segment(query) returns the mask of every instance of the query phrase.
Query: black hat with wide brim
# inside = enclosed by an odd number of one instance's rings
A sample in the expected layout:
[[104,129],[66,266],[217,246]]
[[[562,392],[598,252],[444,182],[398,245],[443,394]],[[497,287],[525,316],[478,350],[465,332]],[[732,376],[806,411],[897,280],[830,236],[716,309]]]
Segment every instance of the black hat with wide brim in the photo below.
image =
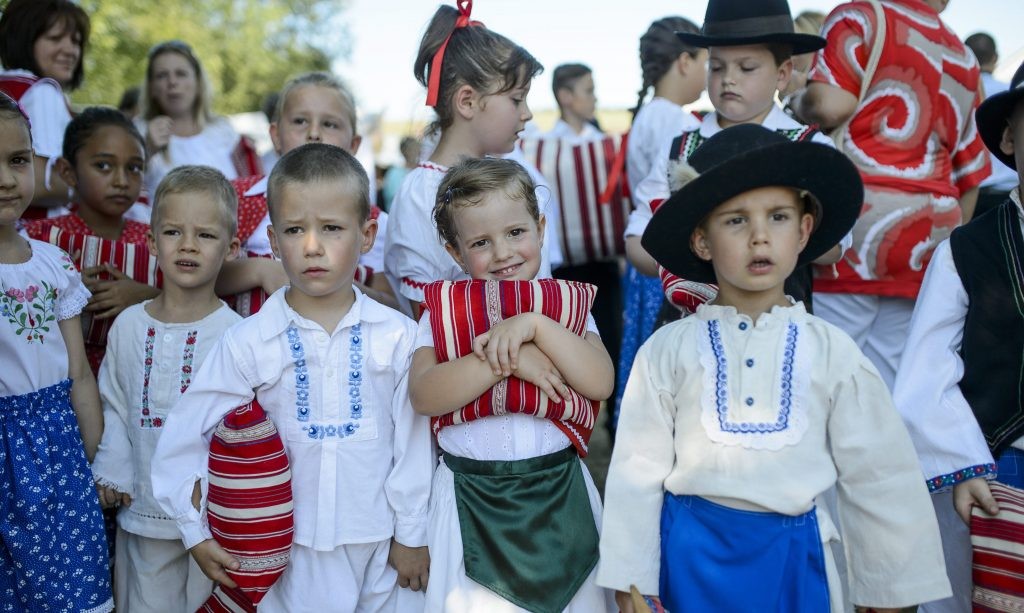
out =
[[657,262],[675,275],[697,282],[716,283],[716,277],[711,263],[701,259],[691,250],[690,241],[693,231],[719,205],[740,194],[763,187],[780,186],[804,190],[814,197],[820,208],[815,213],[816,226],[798,259],[797,266],[810,263],[841,242],[857,220],[863,203],[863,186],[858,170],[844,154],[827,145],[803,141],[795,142],[776,132],[754,124],[743,124],[725,129],[701,144],[688,160],[695,176],[658,207],[642,237],[642,245]]
[[796,33],[787,0],[709,0],[704,21],[700,33],[676,32],[676,36],[685,43],[696,47],[733,46],[778,43],[791,45],[793,55],[814,52],[824,47],[827,41],[820,36]]
[[975,119],[979,133],[986,146],[995,157],[1012,169],[1016,170],[1015,156],[1003,153],[1000,148],[1003,133],[1008,124],[1008,120],[1019,102],[1024,99],[1024,62],[1014,74],[1008,90],[988,97],[976,110]]

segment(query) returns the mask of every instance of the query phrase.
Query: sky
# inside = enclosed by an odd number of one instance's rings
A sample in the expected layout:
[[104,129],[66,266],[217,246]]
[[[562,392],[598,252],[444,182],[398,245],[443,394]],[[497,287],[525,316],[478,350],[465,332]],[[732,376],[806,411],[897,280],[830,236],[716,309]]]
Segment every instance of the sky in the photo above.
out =
[[[664,16],[679,15],[701,25],[706,7],[706,0],[638,0],[614,2],[607,0],[475,0],[472,17],[523,46],[545,65],[546,71],[534,80],[529,102],[535,110],[555,107],[550,87],[550,73],[556,65],[567,62],[583,62],[593,69],[600,108],[627,108],[635,105],[641,81],[638,58],[638,39],[652,22]],[[337,61],[333,69],[351,85],[362,113],[382,113],[387,121],[410,121],[430,117],[424,103],[425,91],[413,77],[412,67],[421,35],[439,3],[432,0],[350,0],[341,19],[346,25],[351,47],[349,58]],[[988,31],[996,40],[1002,57],[1021,57],[1015,52],[1024,51],[1024,0],[952,0],[941,18],[962,38],[977,31]],[[794,14],[807,9],[827,12],[838,3],[826,0],[789,0]]]

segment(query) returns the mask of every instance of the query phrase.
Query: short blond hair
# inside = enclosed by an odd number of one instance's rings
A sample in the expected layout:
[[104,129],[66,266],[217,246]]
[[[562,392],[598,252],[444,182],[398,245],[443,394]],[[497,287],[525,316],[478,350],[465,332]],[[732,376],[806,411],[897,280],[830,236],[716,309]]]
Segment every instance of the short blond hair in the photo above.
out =
[[222,222],[230,237],[235,237],[237,233],[237,221],[238,199],[235,189],[221,172],[211,167],[196,165],[184,165],[171,170],[160,182],[155,193],[152,208],[151,227],[156,228],[161,218],[163,201],[167,195],[198,192],[210,194],[217,204]]
[[327,72],[318,71],[304,73],[291,78],[282,88],[276,102],[273,113],[273,122],[280,122],[289,95],[303,86],[318,86],[333,90],[340,96],[346,109],[346,117],[350,122],[355,137],[358,133],[358,118],[354,98],[349,90],[339,78]]

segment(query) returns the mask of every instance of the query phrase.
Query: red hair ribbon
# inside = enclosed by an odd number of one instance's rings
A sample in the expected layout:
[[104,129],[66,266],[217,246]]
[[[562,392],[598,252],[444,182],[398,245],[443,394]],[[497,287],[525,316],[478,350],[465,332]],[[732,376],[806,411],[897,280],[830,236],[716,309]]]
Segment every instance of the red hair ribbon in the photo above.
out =
[[428,85],[426,105],[432,107],[437,105],[440,86],[441,70],[446,49],[455,31],[463,27],[484,25],[480,22],[471,20],[472,0],[457,0],[457,6],[459,14],[454,27],[433,57],[431,64]]

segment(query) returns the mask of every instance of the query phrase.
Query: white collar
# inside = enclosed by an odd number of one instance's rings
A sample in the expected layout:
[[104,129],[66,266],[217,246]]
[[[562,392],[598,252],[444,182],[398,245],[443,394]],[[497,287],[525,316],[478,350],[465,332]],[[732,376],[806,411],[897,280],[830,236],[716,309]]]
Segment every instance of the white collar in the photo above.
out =
[[265,175],[248,189],[243,195],[243,197],[249,197],[261,195],[265,195],[266,194],[269,175]]
[[[782,130],[797,129],[806,127],[789,116],[777,105],[773,103],[772,107],[769,113],[761,124],[765,128],[772,130]],[[718,123],[717,116],[717,112],[711,112],[706,115],[701,124],[700,131],[701,137],[708,138],[723,130]]]
[[[290,325],[297,324],[303,328],[310,328],[316,325],[293,309],[284,297],[289,286],[284,286],[271,295],[260,310],[259,329],[263,340],[267,341],[285,332]],[[385,321],[389,317],[388,308],[365,296],[354,284],[355,300],[337,326],[331,334],[362,322],[377,323]]]

